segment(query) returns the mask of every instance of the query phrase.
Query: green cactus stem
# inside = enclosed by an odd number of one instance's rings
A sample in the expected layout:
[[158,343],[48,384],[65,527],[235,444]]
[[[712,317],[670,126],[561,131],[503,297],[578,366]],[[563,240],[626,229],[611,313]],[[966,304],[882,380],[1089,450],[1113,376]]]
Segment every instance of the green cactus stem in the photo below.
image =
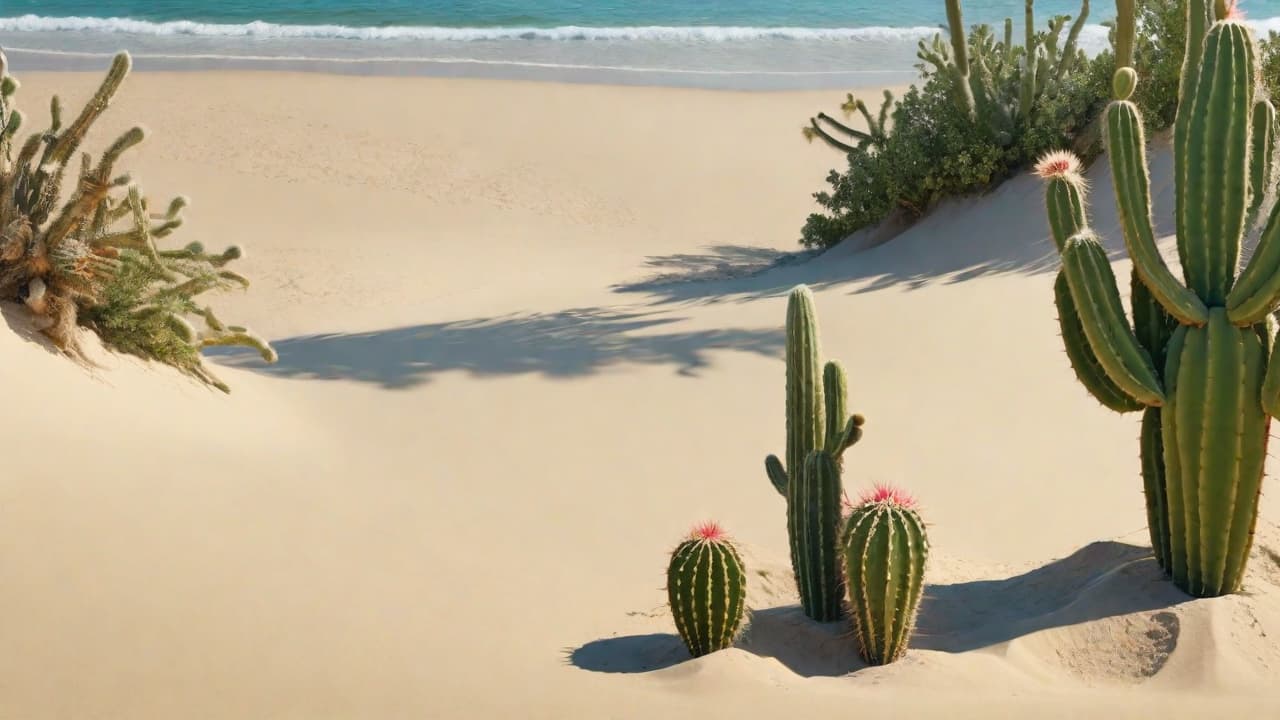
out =
[[[1280,213],[1273,207],[1263,227],[1255,253],[1237,277],[1236,270],[1251,203],[1274,188],[1274,178],[1261,159],[1272,140],[1273,110],[1254,101],[1257,61],[1251,31],[1220,2],[1212,25],[1205,0],[1188,0],[1188,38],[1174,138],[1177,241],[1186,287],[1176,284],[1153,243],[1148,174],[1139,112],[1120,91],[1107,112],[1107,143],[1125,243],[1134,261],[1133,330],[1130,334],[1106,258],[1086,227],[1068,241],[1062,255],[1069,297],[1077,308],[1086,339],[1110,382],[1145,407],[1140,445],[1149,524],[1155,556],[1179,588],[1195,596],[1219,596],[1241,589],[1258,512],[1270,418],[1280,412],[1280,363],[1271,361],[1276,339],[1273,313],[1280,309]],[[1049,171],[1050,227],[1063,213],[1053,185],[1059,172]],[[1117,77],[1117,90],[1132,89],[1132,79]],[[1133,71],[1121,66],[1116,75]]]
[[699,657],[731,646],[739,635],[745,610],[746,576],[743,563],[739,553],[720,527],[714,523],[707,523],[694,528],[689,537],[672,552],[667,571],[667,586],[669,606],[679,635],[692,656]]
[[766,472],[774,488],[786,498],[792,565],[804,610],[814,621],[829,622],[841,618],[840,590],[834,557],[839,503],[842,495],[841,474],[843,452],[861,438],[863,416],[846,414],[847,379],[839,363],[828,361],[819,374],[820,353],[812,292],[801,284],[789,294],[786,328],[787,451],[785,467],[779,458],[770,454],[765,461]]
[[900,659],[908,647],[924,586],[923,578],[929,550],[926,529],[910,498],[895,489],[879,487],[854,508],[846,521],[841,543],[843,572],[848,593],[848,603],[861,656],[871,665],[888,664]]
[[1249,168],[1250,201],[1247,213],[1247,227],[1253,227],[1266,195],[1266,189],[1271,186],[1275,148],[1275,132],[1276,111],[1270,100],[1260,99],[1255,102],[1253,110]]

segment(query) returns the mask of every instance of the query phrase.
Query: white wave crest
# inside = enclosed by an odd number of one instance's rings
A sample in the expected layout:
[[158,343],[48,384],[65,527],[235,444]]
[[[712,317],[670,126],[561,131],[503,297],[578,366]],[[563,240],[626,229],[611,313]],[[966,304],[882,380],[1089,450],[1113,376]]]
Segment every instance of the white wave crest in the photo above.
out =
[[0,18],[0,32],[88,32],[167,36],[244,37],[298,39],[470,41],[523,39],[528,40],[617,40],[722,42],[770,39],[801,40],[862,40],[897,41],[920,39],[939,31],[935,27],[916,27],[810,28],[804,27],[668,26],[602,27],[565,26],[546,28],[524,27],[455,27],[421,26],[357,27],[338,25],[290,25],[257,21],[241,24],[204,23],[184,20],[157,22],[124,18],[23,16]]

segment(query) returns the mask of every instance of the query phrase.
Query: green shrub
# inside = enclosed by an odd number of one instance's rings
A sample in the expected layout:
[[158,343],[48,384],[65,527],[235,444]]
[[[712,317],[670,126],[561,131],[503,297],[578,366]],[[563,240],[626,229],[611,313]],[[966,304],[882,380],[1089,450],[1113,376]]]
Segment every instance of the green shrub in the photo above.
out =
[[[921,85],[912,87],[892,110],[891,132],[877,132],[872,140],[856,136],[824,114],[811,119],[804,133],[847,153],[848,167],[844,173],[832,170],[827,179],[831,189],[813,195],[826,212],[811,214],[801,232],[801,243],[808,247],[830,247],[855,231],[874,225],[897,213],[908,219],[921,216],[941,199],[981,191],[1023,169],[1048,150],[1072,148],[1086,157],[1095,154],[1100,144],[1096,122],[1108,96],[1114,60],[1108,51],[1090,59],[1073,47],[1084,13],[1059,43],[1069,17],[1052,17],[1047,31],[1033,31],[1021,47],[1012,43],[1012,23],[1006,23],[1003,40],[996,40],[989,26],[978,25],[966,36],[955,32],[950,47],[939,36],[931,44],[921,43]],[[1036,59],[1033,83],[1023,71],[1028,55]],[[950,3],[954,12],[954,28],[960,24],[958,3]],[[858,141],[856,145],[843,143],[836,135],[844,135]],[[853,99],[844,105],[847,113],[855,106]]]
[[1148,129],[1157,130],[1170,127],[1173,123],[1178,101],[1179,82],[1185,49],[1185,8],[1180,0],[1139,0],[1137,8],[1138,31],[1136,36],[1134,61],[1140,80],[1137,85],[1134,100],[1141,109]]

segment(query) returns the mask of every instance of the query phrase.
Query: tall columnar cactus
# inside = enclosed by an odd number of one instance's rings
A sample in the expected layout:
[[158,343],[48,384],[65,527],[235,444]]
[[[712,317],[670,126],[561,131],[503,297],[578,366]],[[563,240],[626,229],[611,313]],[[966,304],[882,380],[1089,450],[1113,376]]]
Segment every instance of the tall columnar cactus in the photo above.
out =
[[786,423],[787,433],[786,466],[773,454],[765,459],[766,472],[776,490],[786,498],[792,564],[804,612],[815,621],[830,622],[841,618],[841,588],[835,550],[842,487],[840,474],[842,453],[861,438],[863,419],[860,415],[847,416],[845,407],[847,382],[842,367],[834,361],[826,364],[821,373],[816,314],[810,290],[801,284],[789,295],[786,328]]
[[[1254,42],[1247,28],[1221,0],[1211,14],[1203,0],[1188,0],[1188,42],[1174,136],[1177,247],[1186,285],[1178,281],[1161,257],[1153,232],[1148,172],[1141,116],[1130,98],[1138,78],[1129,63],[1133,37],[1118,38],[1119,60],[1104,129],[1124,241],[1134,265],[1134,327],[1126,317],[1107,255],[1085,221],[1082,202],[1084,183],[1074,157],[1060,153],[1044,158],[1037,169],[1047,179],[1050,225],[1061,249],[1062,267],[1057,293],[1064,338],[1078,376],[1099,401],[1117,411],[1145,409],[1141,442],[1149,521],[1155,554],[1178,587],[1195,596],[1218,596],[1240,589],[1256,521],[1270,417],[1280,413],[1280,363],[1270,361],[1274,338],[1269,316],[1280,307],[1280,213],[1273,207],[1255,253],[1238,277],[1236,273],[1250,199],[1266,192],[1269,172],[1251,173],[1260,161],[1251,155],[1270,143],[1254,141],[1256,109],[1254,99],[1257,74]],[[1133,0],[1118,0],[1119,32],[1132,34]]]
[[722,529],[716,523],[707,523],[694,528],[689,537],[672,552],[667,573],[667,585],[669,604],[678,632],[692,656],[697,657],[731,646],[739,633],[745,609],[745,571],[741,557]]
[[848,603],[862,657],[870,664],[881,665],[897,661],[907,649],[923,590],[923,576],[929,550],[927,533],[910,497],[892,488],[878,487],[855,507],[846,521],[841,542],[843,570],[848,591]]
[[[247,287],[249,281],[224,266],[243,255],[238,245],[220,253],[209,253],[197,242],[180,249],[161,249],[156,243],[180,227],[186,199],[178,197],[161,213],[155,213],[128,174],[116,174],[115,167],[122,154],[144,140],[144,130],[135,126],[118,137],[95,162],[88,153],[81,153],[78,172],[74,160],[91,126],[108,107],[132,67],[128,53],[117,54],[100,86],[78,115],[64,127],[61,101],[55,94],[50,105],[50,126],[15,145],[22,118],[12,102],[19,83],[7,74],[5,56],[0,52],[0,300],[23,302],[35,316],[36,324],[57,347],[73,355],[81,355],[76,326],[85,325],[96,331],[108,347],[165,362],[225,391],[227,387],[200,362],[200,349],[213,345],[243,345],[255,349],[270,363],[277,356],[267,343],[244,327],[224,325],[194,298],[210,290]],[[202,317],[206,328],[198,333],[189,320]]]

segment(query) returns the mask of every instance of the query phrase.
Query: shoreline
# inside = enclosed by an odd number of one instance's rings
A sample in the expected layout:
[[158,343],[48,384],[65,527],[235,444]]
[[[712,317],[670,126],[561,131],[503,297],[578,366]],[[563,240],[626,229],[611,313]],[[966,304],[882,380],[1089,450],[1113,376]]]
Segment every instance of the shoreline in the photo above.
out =
[[[855,90],[907,85],[918,80],[916,68],[837,71],[741,70],[680,69],[473,58],[408,58],[386,57],[360,58],[291,56],[149,53],[120,45],[134,57],[134,72],[265,72],[300,73],[354,77],[409,77],[506,80],[546,83],[765,92]],[[0,44],[17,74],[52,72],[97,72],[107,65],[115,51],[73,51],[32,48],[8,44],[0,34]]]

